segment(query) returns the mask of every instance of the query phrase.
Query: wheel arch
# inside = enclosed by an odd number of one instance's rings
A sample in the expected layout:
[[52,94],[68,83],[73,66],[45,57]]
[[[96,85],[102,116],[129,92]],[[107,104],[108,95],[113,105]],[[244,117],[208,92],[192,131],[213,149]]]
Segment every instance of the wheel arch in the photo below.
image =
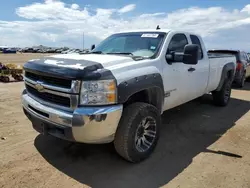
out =
[[232,62],[225,64],[222,70],[221,78],[218,86],[215,91],[219,91],[222,87],[225,80],[225,79],[229,78],[232,82],[233,81],[235,73],[235,68],[236,68],[234,63]]
[[128,80],[124,81],[118,85],[118,103],[124,104],[124,106],[126,106],[132,103],[137,102],[143,102],[151,104],[157,108],[161,112],[162,112],[162,108],[164,101],[164,92],[163,81],[161,75],[158,73],[154,73],[152,74],[147,74],[132,78]]

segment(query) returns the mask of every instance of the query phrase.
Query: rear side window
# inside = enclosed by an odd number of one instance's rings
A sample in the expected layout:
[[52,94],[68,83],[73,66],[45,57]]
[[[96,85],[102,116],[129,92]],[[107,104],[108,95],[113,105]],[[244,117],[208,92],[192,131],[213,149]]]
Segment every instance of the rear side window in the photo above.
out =
[[193,45],[194,44],[195,44],[199,46],[199,54],[198,58],[199,60],[203,58],[203,53],[200,41],[198,37],[194,35],[190,35],[190,37]]
[[250,61],[250,58],[248,54],[246,53],[247,62],[248,61]]
[[243,60],[247,60],[244,52],[240,52],[240,59]]
[[177,34],[173,36],[169,44],[168,50],[167,51],[168,53],[173,52],[184,52],[184,49],[185,47],[188,43],[188,41],[185,35],[183,34]]
[[247,53],[244,52],[245,60],[248,61],[249,60],[248,57]]

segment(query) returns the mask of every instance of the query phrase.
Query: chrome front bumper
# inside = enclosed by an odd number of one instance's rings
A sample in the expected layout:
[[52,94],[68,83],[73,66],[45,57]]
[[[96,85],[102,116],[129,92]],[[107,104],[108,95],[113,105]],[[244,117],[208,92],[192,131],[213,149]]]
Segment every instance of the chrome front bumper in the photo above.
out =
[[42,104],[32,98],[25,92],[22,95],[22,101],[24,112],[29,119],[32,123],[34,128],[40,133],[53,135],[60,138],[73,141],[85,143],[108,143],[114,140],[115,133],[122,114],[123,106],[121,105],[104,106],[98,107],[80,107],[75,109],[72,113],[49,107]]

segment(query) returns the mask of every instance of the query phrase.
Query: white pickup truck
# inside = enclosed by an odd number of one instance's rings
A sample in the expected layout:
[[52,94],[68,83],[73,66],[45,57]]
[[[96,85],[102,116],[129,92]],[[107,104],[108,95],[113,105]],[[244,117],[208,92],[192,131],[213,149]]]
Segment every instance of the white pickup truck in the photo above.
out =
[[118,154],[128,161],[136,163],[148,158],[155,148],[160,134],[159,129],[161,125],[161,114],[165,111],[211,92],[213,96],[214,103],[219,106],[226,106],[230,99],[232,81],[234,77],[236,65],[236,60],[235,56],[220,54],[207,54],[202,38],[198,35],[186,32],[167,30],[145,30],[141,31],[122,32],[111,35],[89,53],[85,54],[67,54],[55,55],[29,61],[24,65],[25,75],[25,89],[22,94],[22,101],[24,112],[32,123],[34,129],[43,134],[47,134],[71,141],[92,144],[113,143]]

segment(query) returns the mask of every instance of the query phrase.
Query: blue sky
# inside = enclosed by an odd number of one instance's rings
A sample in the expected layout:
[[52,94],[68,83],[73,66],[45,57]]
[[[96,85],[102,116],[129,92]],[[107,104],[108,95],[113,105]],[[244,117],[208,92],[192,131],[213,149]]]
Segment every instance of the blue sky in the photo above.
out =
[[[150,13],[157,12],[170,12],[175,10],[189,7],[196,6],[203,8],[213,7],[218,6],[233,10],[234,9],[239,9],[246,5],[250,3],[250,0],[160,0],[154,1],[157,3],[152,3],[152,1],[138,0],[132,1],[134,0],[104,0],[106,1],[98,0],[64,0],[65,3],[70,4],[75,3],[83,7],[86,5],[90,5],[97,8],[107,8],[124,6],[128,4],[135,3],[137,6],[136,11],[132,14],[140,14],[146,12]],[[21,19],[15,13],[16,8],[21,6],[28,5],[35,2],[44,2],[44,0],[14,0],[10,1],[5,1],[4,4],[1,4],[1,8],[0,19],[4,20],[8,20]]]
[[160,24],[162,28],[194,31],[202,35],[209,48],[224,48],[229,47],[242,49],[250,51],[250,40],[247,40],[250,27],[250,0],[157,0],[153,1],[135,0],[63,0],[12,0],[1,3],[0,14],[0,45],[7,45],[28,46],[41,44],[55,46],[62,46],[81,47],[81,40],[82,32],[85,32],[85,42],[87,48],[93,43],[97,43],[109,35],[117,31],[132,29],[155,28],[156,24]]

